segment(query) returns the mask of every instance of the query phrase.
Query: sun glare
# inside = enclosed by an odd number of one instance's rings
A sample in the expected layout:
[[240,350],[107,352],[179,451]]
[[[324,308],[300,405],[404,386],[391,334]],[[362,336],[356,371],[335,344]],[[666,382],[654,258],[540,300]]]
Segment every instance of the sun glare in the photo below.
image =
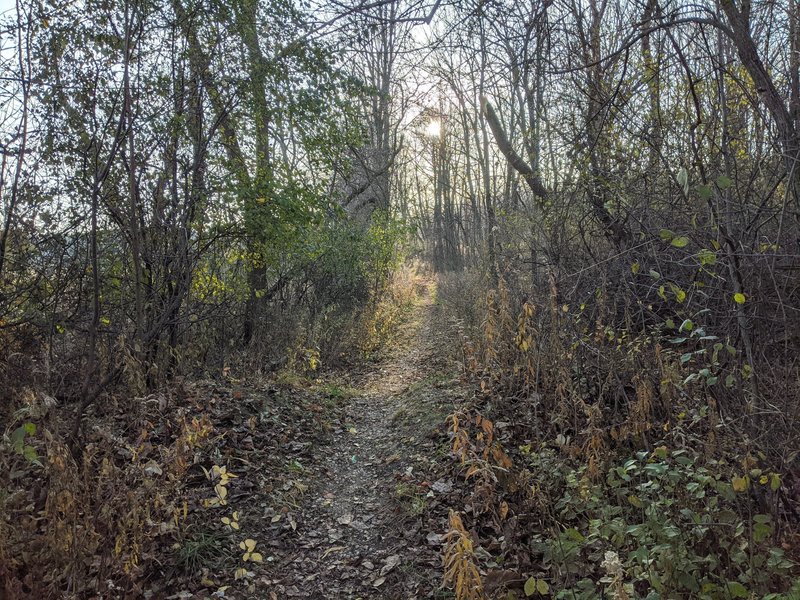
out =
[[426,130],[427,135],[434,137],[438,137],[441,132],[441,122],[437,120],[433,120],[428,123]]

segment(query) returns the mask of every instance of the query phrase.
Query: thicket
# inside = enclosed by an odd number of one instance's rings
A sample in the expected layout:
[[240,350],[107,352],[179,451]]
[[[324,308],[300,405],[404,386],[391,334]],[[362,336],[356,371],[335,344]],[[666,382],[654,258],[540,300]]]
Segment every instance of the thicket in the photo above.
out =
[[[363,110],[376,93],[369,82],[343,69],[343,55],[315,34],[310,17],[291,1],[24,3],[2,17],[2,131],[0,265],[0,481],[0,596],[85,597],[92,593],[138,598],[152,573],[180,575],[188,568],[168,546],[182,543],[197,500],[187,486],[217,433],[211,409],[187,392],[197,380],[254,381],[275,372],[309,374],[371,351],[405,299],[385,294],[402,259],[407,229],[368,188],[355,195],[359,153],[370,146],[372,136]],[[355,211],[346,201],[367,194],[366,209]]]
[[456,41],[429,66],[451,95],[436,113],[443,125],[434,151],[454,164],[478,166],[457,176],[442,172],[452,189],[442,196],[441,227],[430,225],[427,252],[442,273],[439,295],[462,324],[465,372],[476,388],[474,399],[451,417],[452,446],[462,465],[467,497],[452,515],[445,577],[460,599],[514,593],[569,598],[792,598],[797,597],[797,474],[800,379],[797,363],[799,320],[797,147],[782,115],[797,110],[797,9],[734,3],[669,8],[654,1],[633,5],[547,3],[488,7],[466,17],[475,36],[463,46]]
[[353,150],[368,144],[370,134],[357,105],[373,93],[368,86],[343,72],[328,42],[309,39],[309,20],[290,3],[276,2],[268,6],[250,2],[200,4],[135,2],[117,6],[23,7],[3,24],[13,43],[4,59],[9,75],[4,84],[9,145],[3,160],[3,216],[0,311],[3,415],[8,418],[25,389],[34,389],[61,404],[90,405],[111,386],[123,384],[138,395],[178,375],[220,372],[241,367],[269,370],[285,362],[292,352],[311,350],[333,361],[352,340],[359,314],[379,298],[388,274],[396,264],[404,229],[385,209],[353,216],[342,203],[355,170]]

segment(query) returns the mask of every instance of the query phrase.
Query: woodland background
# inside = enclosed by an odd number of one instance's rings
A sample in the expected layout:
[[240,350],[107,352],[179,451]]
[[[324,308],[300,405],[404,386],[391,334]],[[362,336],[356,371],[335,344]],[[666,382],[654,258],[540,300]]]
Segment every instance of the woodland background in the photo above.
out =
[[[465,381],[476,393],[449,418],[454,468],[464,468],[466,512],[454,506],[445,581],[460,599],[488,594],[479,540],[502,536],[511,509],[517,522],[500,549],[508,563],[542,566],[524,593],[573,598],[614,597],[790,598],[797,556],[800,281],[800,4],[796,1],[551,0],[462,2],[257,0],[87,0],[80,2],[19,2],[0,17],[0,195],[0,414],[4,429],[0,499],[0,572],[9,595],[68,589],[76,598],[105,581],[130,591],[142,576],[148,538],[143,515],[120,520],[142,504],[144,463],[115,452],[121,438],[133,447],[141,419],[170,423],[160,443],[170,450],[172,498],[210,428],[200,417],[161,408],[155,395],[203,379],[261,377],[347,367],[376,348],[409,300],[400,265],[415,257],[438,275],[438,299],[457,328]],[[187,512],[177,503],[156,498],[146,510]]]

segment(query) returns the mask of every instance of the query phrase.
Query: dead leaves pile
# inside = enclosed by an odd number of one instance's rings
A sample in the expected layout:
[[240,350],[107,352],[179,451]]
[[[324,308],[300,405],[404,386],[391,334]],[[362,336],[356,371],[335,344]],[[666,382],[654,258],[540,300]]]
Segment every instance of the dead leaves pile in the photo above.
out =
[[17,454],[0,454],[0,472],[5,473],[0,492],[5,494],[0,509],[0,596],[6,598],[53,597],[68,584],[76,594],[100,594],[109,598],[248,597],[256,587],[269,585],[259,566],[269,561],[273,530],[266,533],[263,524],[284,525],[291,532],[299,526],[292,512],[307,489],[301,465],[314,450],[315,439],[328,428],[321,395],[312,391],[283,389],[278,387],[247,388],[231,383],[200,382],[118,406],[118,410],[92,416],[81,454],[76,461],[55,432],[69,430],[69,425],[43,419],[36,423],[37,433],[28,440],[41,458],[38,465]]

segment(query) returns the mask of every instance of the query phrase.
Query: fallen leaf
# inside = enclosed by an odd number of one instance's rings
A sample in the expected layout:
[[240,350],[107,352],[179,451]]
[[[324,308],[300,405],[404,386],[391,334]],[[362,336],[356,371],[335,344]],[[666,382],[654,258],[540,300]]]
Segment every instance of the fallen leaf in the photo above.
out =
[[333,552],[335,552],[340,551],[345,549],[345,546],[333,546],[325,551],[322,556],[323,559]]
[[384,565],[381,570],[380,573],[381,576],[385,576],[392,570],[399,565],[401,561],[401,557],[398,555],[392,555],[387,558]]
[[431,485],[431,489],[439,493],[448,493],[453,490],[453,485],[451,481],[438,480]]
[[144,474],[151,477],[162,475],[163,472],[161,468],[156,462],[152,460],[146,464],[144,468]]
[[500,506],[500,516],[501,520],[505,520],[508,514],[509,510],[509,506],[507,502],[503,501]]
[[439,545],[443,543],[443,535],[432,532],[426,536],[426,540],[428,544],[433,545]]
[[338,523],[344,525],[349,525],[353,520],[353,516],[351,513],[347,513],[347,514],[340,516],[337,520]]
[[385,582],[386,578],[384,577],[379,577],[378,579],[374,580],[372,585],[377,588],[378,587],[379,587]]

